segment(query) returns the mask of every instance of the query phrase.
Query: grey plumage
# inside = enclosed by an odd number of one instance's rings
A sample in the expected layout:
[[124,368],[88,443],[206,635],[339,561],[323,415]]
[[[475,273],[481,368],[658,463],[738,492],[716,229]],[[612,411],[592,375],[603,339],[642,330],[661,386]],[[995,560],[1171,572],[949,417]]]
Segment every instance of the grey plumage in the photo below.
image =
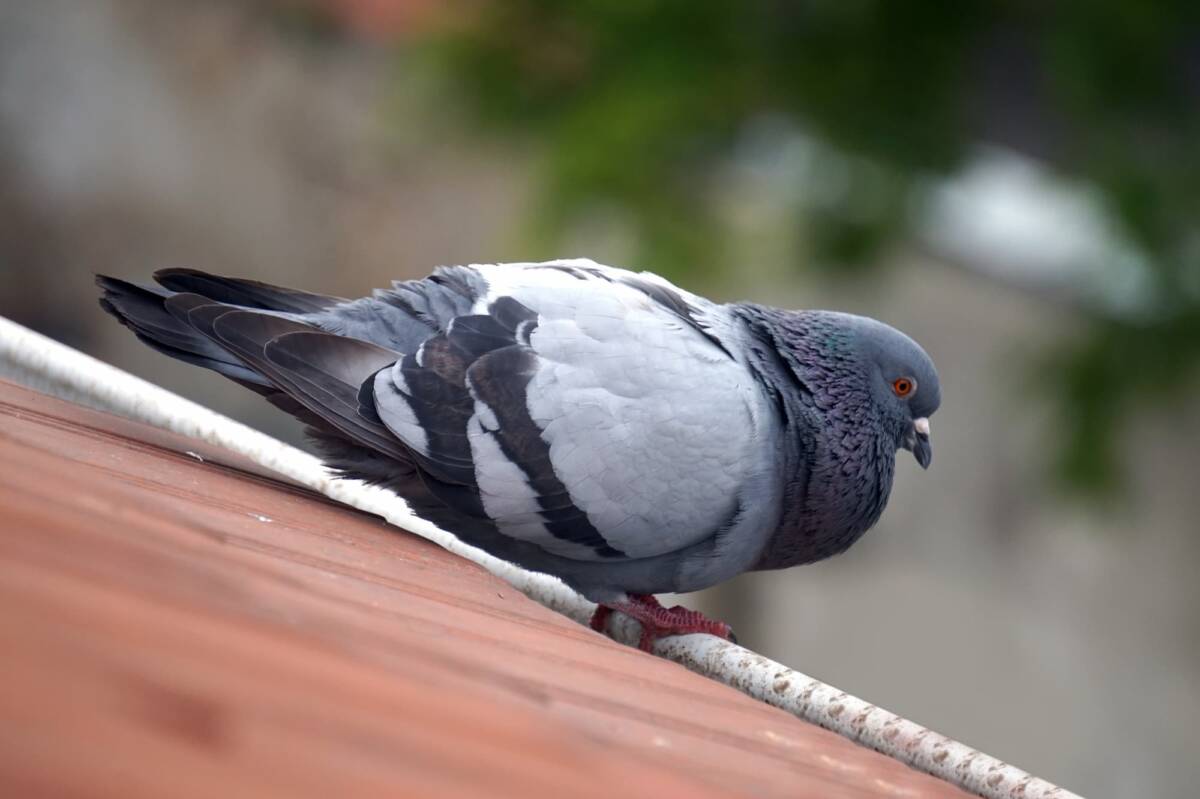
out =
[[844,314],[713,303],[655,277],[574,260],[544,263],[440,268],[433,275],[352,301],[186,270],[163,270],[152,287],[100,276],[101,305],[152,347],[176,358],[212,369],[266,396],[273,403],[304,421],[333,468],[399,492],[422,515],[476,546],[528,568],[554,574],[599,603],[634,594],[698,590],[748,570],[783,568],[842,552],[878,520],[890,492],[897,449],[912,449],[924,466],[929,462],[928,417],[939,407],[940,391],[933,363],[911,339],[879,322]]

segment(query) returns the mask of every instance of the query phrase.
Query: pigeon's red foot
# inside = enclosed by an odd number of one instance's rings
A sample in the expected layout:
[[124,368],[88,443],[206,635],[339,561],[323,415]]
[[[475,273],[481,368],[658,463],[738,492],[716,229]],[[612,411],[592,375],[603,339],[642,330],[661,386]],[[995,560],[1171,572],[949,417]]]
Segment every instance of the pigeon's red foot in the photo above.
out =
[[591,628],[602,632],[612,611],[619,611],[639,622],[643,626],[638,648],[648,652],[652,651],[653,642],[659,637],[695,633],[707,633],[737,643],[730,626],[725,623],[709,619],[699,612],[677,605],[671,608],[664,608],[652,594],[629,594],[627,601],[598,605],[591,621]]

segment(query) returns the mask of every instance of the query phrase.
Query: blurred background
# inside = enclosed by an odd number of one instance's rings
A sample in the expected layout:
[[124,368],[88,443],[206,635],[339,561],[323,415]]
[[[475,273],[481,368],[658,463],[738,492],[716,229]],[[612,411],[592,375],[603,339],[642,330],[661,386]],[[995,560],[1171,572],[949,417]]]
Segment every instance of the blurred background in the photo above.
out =
[[744,644],[1088,796],[1196,796],[1200,672],[1200,4],[1115,0],[1045,4],[839,2],[298,0],[0,0],[0,313],[289,441],[300,442],[298,426],[232,383],[155,354],[98,311],[91,276],[96,270],[141,279],[160,266],[187,266],[351,297],[445,264],[577,256],[658,273],[714,299],[848,310],[881,318],[917,338],[938,362],[944,394],[929,473],[902,456],[890,508],[877,528],[845,556],[797,570],[750,575],[686,600],[733,624]]

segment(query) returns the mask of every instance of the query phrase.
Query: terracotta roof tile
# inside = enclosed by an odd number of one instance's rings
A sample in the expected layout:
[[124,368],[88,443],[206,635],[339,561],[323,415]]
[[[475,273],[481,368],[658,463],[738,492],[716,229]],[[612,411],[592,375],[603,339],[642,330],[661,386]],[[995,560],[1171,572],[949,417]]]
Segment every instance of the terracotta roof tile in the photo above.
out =
[[620,646],[532,602],[480,568],[379,520],[256,473],[211,462],[240,463],[185,439],[0,383],[0,636],[6,649],[0,676],[0,787],[4,795],[201,796],[221,795],[674,796],[962,797],[958,790],[666,661]]

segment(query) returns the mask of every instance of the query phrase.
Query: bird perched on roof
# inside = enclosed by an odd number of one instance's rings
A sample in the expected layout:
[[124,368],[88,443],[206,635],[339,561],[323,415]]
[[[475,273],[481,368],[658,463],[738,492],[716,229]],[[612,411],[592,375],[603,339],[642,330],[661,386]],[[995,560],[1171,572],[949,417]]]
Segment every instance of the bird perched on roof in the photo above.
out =
[[599,629],[614,609],[642,622],[642,649],[661,636],[698,631],[729,637],[729,626],[679,606],[663,608],[653,594],[696,591],[750,570],[778,569],[817,561],[844,551],[879,519],[891,490],[897,450],[910,450],[923,468],[931,461],[929,418],[941,403],[938,377],[931,359],[910,337],[874,319],[826,311],[788,311],[747,303],[720,304],[693,295],[650,273],[634,273],[581,259],[536,263],[447,267],[360,299],[348,300],[183,269],[160,270],[151,286],[100,276],[101,306],[158,351],[234,379],[305,422],[332,469],[398,492],[416,512],[477,547],[526,568],[556,576],[599,605],[592,624]]

